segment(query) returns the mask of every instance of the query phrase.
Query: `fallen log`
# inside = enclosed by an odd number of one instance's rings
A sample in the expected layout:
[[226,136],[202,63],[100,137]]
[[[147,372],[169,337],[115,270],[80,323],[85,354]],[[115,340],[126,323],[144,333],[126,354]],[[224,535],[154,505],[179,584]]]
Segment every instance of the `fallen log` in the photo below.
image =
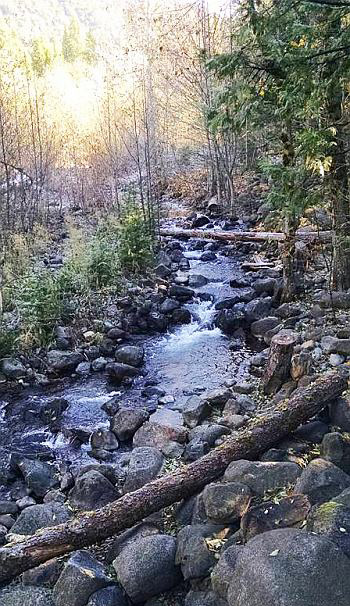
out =
[[[285,234],[282,232],[275,232],[243,231],[231,232],[215,230],[206,231],[202,230],[178,229],[161,229],[159,234],[163,237],[182,238],[191,238],[220,240],[228,242],[243,241],[247,242],[266,241],[272,241],[283,242],[285,239]],[[315,243],[319,241],[326,242],[331,242],[332,238],[332,231],[314,232],[296,232],[296,239],[302,241],[309,243]]]
[[0,548],[0,582],[8,581],[26,570],[34,567],[50,559],[99,542],[135,524],[154,512],[199,492],[207,484],[221,476],[231,461],[241,459],[254,459],[322,409],[326,405],[340,395],[347,387],[348,382],[347,375],[339,371],[333,371],[320,377],[311,385],[297,392],[291,398],[280,403],[269,413],[256,419],[237,437],[232,437],[207,455],[172,474],[164,476],[96,511],[82,513],[70,521],[57,526],[40,530],[35,535],[19,539]]

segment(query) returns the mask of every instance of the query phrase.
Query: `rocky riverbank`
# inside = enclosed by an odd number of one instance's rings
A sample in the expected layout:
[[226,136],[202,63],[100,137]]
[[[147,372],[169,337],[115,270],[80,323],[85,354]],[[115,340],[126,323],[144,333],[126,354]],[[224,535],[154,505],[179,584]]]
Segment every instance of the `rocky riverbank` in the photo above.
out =
[[[69,334],[60,333],[57,348],[48,353],[48,378],[71,374],[81,376],[73,389],[63,380],[44,396],[24,394],[5,403],[0,448],[3,463],[0,472],[0,539],[2,543],[70,519],[76,512],[96,509],[164,474],[203,456],[285,397],[313,381],[319,372],[338,365],[347,368],[350,338],[347,328],[350,300],[347,295],[326,297],[324,267],[310,264],[306,280],[306,295],[300,302],[280,305],[281,275],[276,250],[264,253],[276,267],[245,273],[239,266],[262,248],[260,244],[223,245],[202,239],[194,241],[166,240],[159,256],[155,284],[144,291],[131,292],[117,304],[115,318],[106,325],[102,343],[91,345],[92,334],[85,333],[86,345],[70,351]],[[349,605],[350,551],[347,538],[350,528],[350,401],[346,395],[255,462],[237,461],[230,464],[221,480],[207,486],[201,494],[153,516],[94,550],[76,552],[67,559],[55,559],[22,575],[21,583],[1,590],[0,604],[16,606],[25,602],[30,606],[123,606],[128,604],[204,606],[306,605]],[[267,397],[260,385],[273,335],[291,330],[296,339],[289,377]],[[220,223],[196,214],[185,225],[213,229]],[[32,373],[19,359],[4,362],[22,370],[10,379],[25,380]],[[183,323],[166,336],[150,337],[149,333]],[[36,439],[20,442],[18,432],[24,437],[30,428]],[[79,398],[77,389],[90,394],[90,402]],[[220,228],[237,229],[237,222],[220,224]]]

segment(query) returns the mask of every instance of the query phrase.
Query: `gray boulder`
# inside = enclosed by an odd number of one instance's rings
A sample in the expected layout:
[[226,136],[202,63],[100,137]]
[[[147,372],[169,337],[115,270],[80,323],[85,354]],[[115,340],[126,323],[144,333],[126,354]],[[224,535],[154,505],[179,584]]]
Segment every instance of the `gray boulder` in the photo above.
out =
[[103,588],[92,594],[88,601],[87,606],[127,606],[127,601],[125,596],[121,589],[115,585]]
[[91,470],[78,477],[75,485],[69,494],[70,500],[73,506],[80,510],[92,510],[97,509],[117,499],[119,495],[118,492],[111,482],[103,475],[97,471]]
[[106,370],[109,377],[110,381],[118,385],[119,385],[126,379],[130,379],[134,378],[139,375],[139,370],[135,367],[123,363],[113,362],[106,365]]
[[341,354],[346,356],[350,354],[350,339],[342,339],[330,336],[327,336],[321,339],[321,346],[325,354]]
[[295,484],[294,493],[307,495],[311,504],[320,504],[330,500],[337,495],[350,486],[350,476],[332,463],[321,458],[312,460],[306,468],[305,468]]
[[346,432],[350,432],[350,399],[345,396],[337,399],[331,404],[329,408],[331,424],[337,427]]
[[181,573],[179,567],[175,565],[176,543],[176,539],[168,535],[154,535],[142,538],[126,546],[114,561],[113,564],[119,580],[126,593],[133,603],[142,603],[156,595],[171,589],[181,581]]
[[189,277],[188,282],[190,287],[197,288],[201,287],[207,284],[208,280],[205,276],[198,274],[190,274]]
[[342,504],[330,501],[313,508],[307,520],[307,528],[309,531],[326,537],[334,543],[350,558],[350,508]]
[[101,449],[109,451],[114,451],[118,449],[119,445],[118,441],[114,433],[104,428],[100,428],[95,431],[91,434],[90,442],[93,449]]
[[268,491],[272,491],[295,483],[302,471],[297,464],[289,462],[252,462],[243,460],[233,462],[228,466],[224,475],[224,479],[229,482],[238,482],[246,485],[256,494],[262,496]]
[[125,482],[123,489],[124,493],[134,491],[154,479],[158,474],[162,467],[164,460],[164,458],[160,451],[155,448],[149,447],[134,448],[131,454],[130,461]]
[[95,592],[106,587],[112,583],[111,579],[106,575],[103,566],[89,553],[85,551],[76,551],[69,559],[54,588],[53,594],[55,606],[86,606],[89,599]]
[[171,313],[180,307],[180,303],[174,299],[167,298],[160,306],[160,312],[164,314],[169,314]]
[[191,590],[187,595],[185,601],[185,606],[227,606],[227,602],[221,599],[212,591],[201,591]]
[[63,375],[68,374],[74,371],[79,364],[84,361],[83,355],[78,352],[70,352],[58,350],[50,350],[47,355],[49,366],[50,371],[54,373],[59,375]]
[[211,410],[209,403],[202,398],[196,395],[191,395],[187,400],[183,408],[182,414],[185,422],[188,427],[192,428],[196,427],[199,423],[209,415]]
[[266,293],[270,295],[273,295],[277,283],[276,279],[272,278],[262,278],[255,280],[252,284],[252,286],[256,293],[260,295],[261,294]]
[[50,590],[38,587],[19,586],[10,587],[0,590],[0,602],[1,606],[54,606],[54,604]]
[[215,523],[222,524],[229,524],[234,522],[240,518],[247,508],[251,499],[252,493],[249,487],[244,484],[236,482],[229,482],[225,483],[213,483],[206,486],[203,492],[203,501],[206,514],[209,520]]
[[176,563],[180,565],[185,580],[203,578],[207,576],[215,563],[215,559],[214,555],[209,549],[205,539],[211,536],[215,533],[211,525],[195,525],[186,526],[179,531],[177,538]]
[[21,513],[14,524],[11,529],[12,534],[31,535],[41,528],[51,527],[70,520],[71,514],[63,504],[55,502],[35,505],[25,508]]
[[203,397],[213,406],[222,406],[232,397],[232,393],[229,389],[225,387],[220,387],[205,393]]
[[13,379],[12,380],[24,378],[26,377],[27,371],[21,361],[15,358],[4,358],[2,361],[0,366],[2,374],[9,379]]
[[251,324],[250,329],[251,333],[256,337],[264,337],[268,331],[272,330],[277,327],[280,323],[280,319],[276,317],[272,316],[268,316],[268,317],[257,320]]
[[145,422],[135,434],[133,440],[133,446],[151,446],[159,449],[165,454],[169,454],[169,445],[172,446],[177,443],[184,444],[187,437],[187,429],[184,427],[182,413],[168,409],[160,409],[151,415],[149,421]]
[[111,429],[121,441],[128,441],[133,437],[135,433],[149,417],[148,412],[142,409],[130,408],[120,408],[116,414],[115,414],[111,423]]
[[322,458],[332,463],[347,473],[350,473],[350,444],[349,440],[344,438],[343,434],[336,432],[331,433],[326,433],[323,438],[321,445],[321,454]]
[[272,305],[272,301],[271,297],[267,297],[262,299],[254,299],[247,304],[245,310],[245,316],[248,323],[252,323],[265,317],[268,316]]
[[24,458],[16,464],[21,472],[28,487],[37,497],[42,497],[52,488],[58,485],[58,481],[57,470],[51,465],[43,461]]
[[115,358],[116,362],[119,362],[126,365],[134,367],[138,367],[142,365],[144,358],[144,351],[143,347],[137,346],[129,346],[125,345],[117,349],[115,354]]
[[169,292],[169,296],[174,298],[182,302],[188,301],[189,300],[193,298],[194,294],[195,294],[193,290],[184,286],[174,284],[170,287]]
[[339,548],[326,538],[296,529],[281,529],[267,532],[252,539],[242,551],[238,558],[231,580],[228,592],[228,606],[318,606],[348,606],[350,591],[350,561]]
[[229,587],[235,566],[236,566],[237,560],[243,549],[242,546],[234,545],[224,550],[220,557],[219,561],[211,573],[211,580],[214,593],[222,599],[226,600]]

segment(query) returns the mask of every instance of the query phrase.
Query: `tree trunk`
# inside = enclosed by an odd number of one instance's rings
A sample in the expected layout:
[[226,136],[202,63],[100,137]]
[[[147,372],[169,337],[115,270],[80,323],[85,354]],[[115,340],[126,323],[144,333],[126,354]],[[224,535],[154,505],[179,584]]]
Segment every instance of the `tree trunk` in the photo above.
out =
[[[245,241],[247,242],[262,241],[260,242],[269,241],[285,242],[286,237],[283,232],[270,232],[248,231],[233,232],[217,231],[204,231],[197,229],[192,230],[186,229],[160,229],[160,235],[164,237],[181,238],[191,238],[210,239],[226,241]],[[316,243],[320,241],[325,242],[331,242],[332,234],[329,230],[322,232],[296,232],[295,237],[298,240],[304,241],[308,243]]]
[[280,389],[284,382],[290,378],[291,360],[294,347],[297,341],[297,334],[288,330],[284,330],[274,336],[271,341],[268,361],[263,380],[264,392],[267,394],[274,394]]
[[274,410],[255,420],[236,437],[231,437],[224,443],[199,460],[180,469],[176,472],[157,479],[134,492],[126,494],[118,500],[96,511],[83,513],[73,520],[55,527],[42,529],[33,536],[8,544],[0,549],[0,583],[12,579],[21,573],[50,559],[102,541],[135,524],[151,514],[179,501],[199,492],[205,485],[221,476],[231,461],[241,459],[254,459],[318,412],[327,404],[342,394],[347,387],[347,375],[338,371],[334,371],[320,377],[311,385],[297,392],[288,401],[284,401],[277,405]]

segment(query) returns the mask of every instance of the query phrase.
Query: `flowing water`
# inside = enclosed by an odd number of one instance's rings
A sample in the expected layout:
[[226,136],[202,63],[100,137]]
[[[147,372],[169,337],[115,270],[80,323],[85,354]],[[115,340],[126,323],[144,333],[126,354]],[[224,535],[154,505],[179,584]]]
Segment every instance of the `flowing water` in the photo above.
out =
[[235,292],[229,285],[229,279],[239,274],[238,262],[233,258],[219,255],[212,261],[200,261],[200,252],[188,250],[185,254],[190,262],[190,274],[199,274],[207,277],[208,283],[196,290],[196,298],[186,306],[191,312],[192,322],[174,329],[166,335],[147,338],[145,344],[145,362],[143,375],[131,389],[114,390],[103,375],[92,375],[74,382],[68,381],[54,388],[30,390],[19,397],[0,401],[0,446],[13,452],[35,454],[48,459],[53,453],[56,459],[81,460],[87,458],[88,444],[79,446],[67,437],[67,431],[55,434],[38,422],[36,412],[43,403],[55,397],[63,397],[70,403],[62,418],[62,425],[66,430],[70,427],[82,427],[88,432],[102,426],[108,427],[108,418],[101,406],[115,395],[125,406],[145,406],[145,400],[140,396],[146,380],[157,381],[157,385],[175,398],[170,407],[180,410],[188,396],[218,387],[245,373],[245,362],[249,356],[249,350],[244,346],[238,351],[229,350],[230,341],[213,323],[215,312],[215,301],[231,295]]

